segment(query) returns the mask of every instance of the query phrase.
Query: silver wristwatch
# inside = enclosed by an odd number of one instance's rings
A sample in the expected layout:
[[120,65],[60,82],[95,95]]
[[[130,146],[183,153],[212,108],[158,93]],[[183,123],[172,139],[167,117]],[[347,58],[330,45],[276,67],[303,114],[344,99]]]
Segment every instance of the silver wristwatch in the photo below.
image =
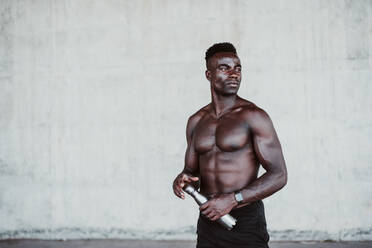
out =
[[243,198],[241,192],[238,192],[234,194],[235,200],[239,203],[237,204],[241,204],[243,202]]

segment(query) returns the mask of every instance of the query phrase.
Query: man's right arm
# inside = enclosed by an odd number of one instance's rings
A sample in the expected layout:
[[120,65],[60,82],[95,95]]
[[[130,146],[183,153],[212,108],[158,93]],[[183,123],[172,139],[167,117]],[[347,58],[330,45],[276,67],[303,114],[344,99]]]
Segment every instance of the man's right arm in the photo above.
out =
[[182,199],[186,198],[182,189],[186,184],[193,184],[194,187],[198,185],[197,181],[199,180],[198,175],[199,177],[199,166],[198,155],[195,150],[193,137],[193,133],[196,126],[200,118],[197,113],[189,118],[186,129],[187,147],[185,157],[185,165],[183,170],[175,179],[173,183],[173,190],[176,196]]

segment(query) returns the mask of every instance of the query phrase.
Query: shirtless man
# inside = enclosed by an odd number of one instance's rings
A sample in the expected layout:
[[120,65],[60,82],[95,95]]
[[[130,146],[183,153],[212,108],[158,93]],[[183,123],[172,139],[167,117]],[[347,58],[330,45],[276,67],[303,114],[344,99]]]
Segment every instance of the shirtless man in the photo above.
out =
[[[200,192],[210,200],[201,206],[197,229],[198,236],[197,243],[197,248],[208,247],[268,247],[269,236],[267,232],[262,199],[271,195],[282,188],[287,183],[287,173],[280,143],[269,116],[266,112],[251,102],[241,98],[237,94],[241,79],[241,66],[239,58],[233,45],[229,43],[217,43],[208,49],[205,56],[207,69],[205,73],[210,85],[212,99],[211,103],[202,108],[189,118],[186,129],[187,145],[184,170],[174,179],[173,188],[175,195],[183,199],[185,198],[182,188],[189,183],[200,186]],[[228,212],[238,220],[236,226],[230,231],[219,225],[215,221]],[[258,177],[258,172],[260,164],[266,171],[262,176]]]

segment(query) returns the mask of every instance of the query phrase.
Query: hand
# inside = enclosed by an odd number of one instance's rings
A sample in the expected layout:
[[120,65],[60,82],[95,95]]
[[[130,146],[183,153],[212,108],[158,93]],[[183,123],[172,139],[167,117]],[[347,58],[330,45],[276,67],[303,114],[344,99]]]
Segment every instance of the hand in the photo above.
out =
[[235,200],[234,193],[231,193],[227,194],[222,194],[215,197],[214,197],[207,202],[200,206],[200,210],[204,216],[205,215],[208,219],[214,221],[218,220],[221,217],[229,213],[232,209],[234,207],[238,205],[238,202]]
[[182,199],[185,199],[185,196],[183,191],[182,190],[183,187],[188,183],[194,182],[199,180],[199,178],[185,173],[180,173],[175,179],[173,183],[173,190],[175,195]]

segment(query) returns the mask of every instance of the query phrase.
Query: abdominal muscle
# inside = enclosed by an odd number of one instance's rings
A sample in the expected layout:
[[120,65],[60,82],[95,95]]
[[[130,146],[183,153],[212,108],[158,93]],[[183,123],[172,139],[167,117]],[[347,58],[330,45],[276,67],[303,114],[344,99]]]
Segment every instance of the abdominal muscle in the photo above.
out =
[[223,152],[217,148],[199,156],[200,180],[201,184],[200,187],[200,191],[209,198],[222,193],[229,193],[241,190],[257,178],[259,165],[251,149],[247,147],[234,152]]

